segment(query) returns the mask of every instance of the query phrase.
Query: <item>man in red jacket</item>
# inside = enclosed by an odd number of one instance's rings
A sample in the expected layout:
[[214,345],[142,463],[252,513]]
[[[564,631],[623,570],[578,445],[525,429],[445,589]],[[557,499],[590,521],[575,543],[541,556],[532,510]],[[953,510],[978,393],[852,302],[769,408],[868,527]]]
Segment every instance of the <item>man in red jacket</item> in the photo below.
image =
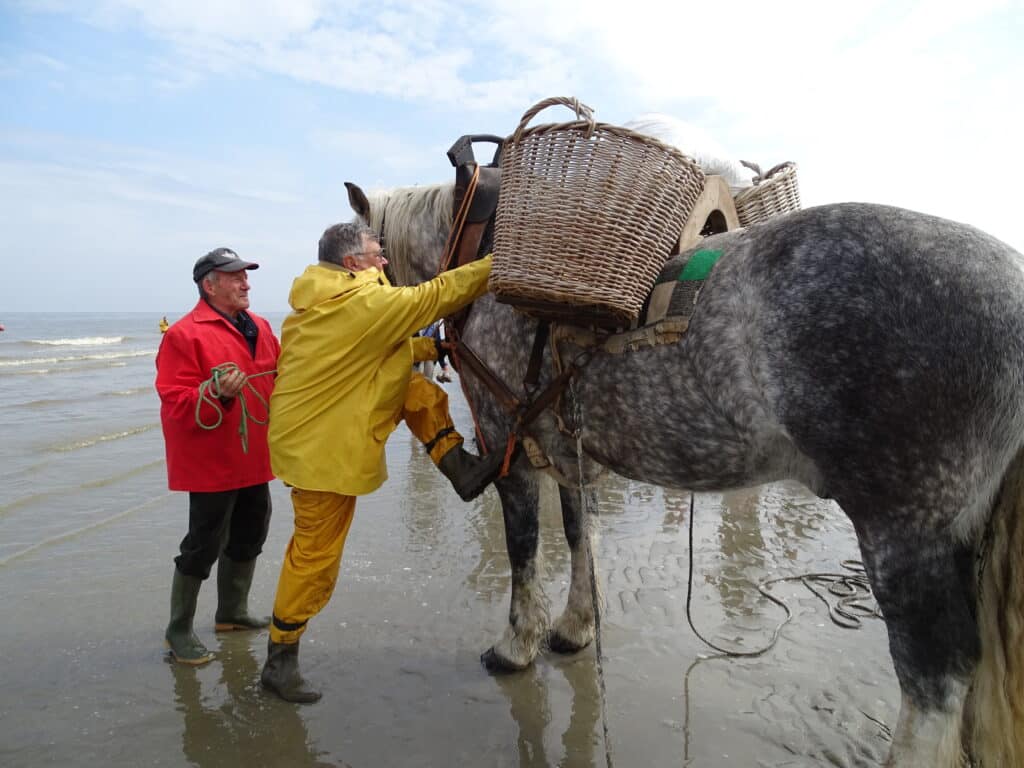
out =
[[192,625],[200,586],[219,557],[217,577],[218,601],[215,619],[216,631],[267,627],[270,618],[249,616],[247,603],[256,561],[267,535],[271,511],[269,482],[272,478],[267,441],[267,412],[280,345],[268,321],[250,312],[248,273],[259,265],[240,259],[232,250],[220,247],[197,260],[192,273],[201,297],[195,307],[164,333],[156,360],[156,387],[161,400],[161,419],[165,442],[169,489],[189,492],[189,530],[181,544],[172,583],[170,621],[164,636],[176,662],[197,665],[211,661],[212,655],[194,634]]

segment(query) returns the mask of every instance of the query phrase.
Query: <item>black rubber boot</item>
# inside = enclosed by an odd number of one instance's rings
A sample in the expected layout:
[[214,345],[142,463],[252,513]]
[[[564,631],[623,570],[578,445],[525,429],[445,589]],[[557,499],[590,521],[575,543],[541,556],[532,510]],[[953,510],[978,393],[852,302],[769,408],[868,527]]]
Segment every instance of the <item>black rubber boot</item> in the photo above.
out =
[[261,682],[263,687],[271,691],[287,702],[298,703],[313,703],[321,699],[321,692],[311,687],[301,676],[298,666],[298,643],[284,644],[268,641],[268,657],[261,673]]
[[447,452],[440,460],[437,465],[439,469],[449,480],[457,493],[463,501],[469,501],[481,494],[486,487],[499,476],[504,457],[502,453],[495,452],[483,457],[476,456],[464,450],[460,444]]
[[203,581],[199,578],[185,575],[175,568],[172,584],[170,621],[165,633],[166,642],[175,661],[180,663],[199,666],[212,660],[213,655],[199,640],[193,631],[193,620],[196,608],[198,595]]
[[215,616],[215,630],[219,632],[226,631],[260,629],[269,626],[270,616],[254,617],[249,615],[247,601],[253,577],[256,561],[238,562],[232,560],[222,553],[218,561],[217,583],[218,595],[218,605]]

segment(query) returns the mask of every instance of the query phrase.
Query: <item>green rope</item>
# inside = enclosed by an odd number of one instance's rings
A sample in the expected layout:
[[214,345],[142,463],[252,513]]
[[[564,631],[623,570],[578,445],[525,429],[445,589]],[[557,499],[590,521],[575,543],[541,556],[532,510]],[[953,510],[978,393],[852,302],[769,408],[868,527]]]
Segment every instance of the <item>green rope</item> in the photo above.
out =
[[[241,370],[238,365],[232,362],[228,362],[213,368],[211,378],[202,382],[199,387],[199,395],[195,411],[195,419],[198,426],[206,431],[218,428],[223,421],[224,412],[219,398],[221,397],[220,380],[222,376]],[[242,412],[238,431],[241,438],[244,453],[248,454],[248,421],[265,426],[267,419],[261,420],[252,414],[245,397],[245,391],[247,387],[254,397],[262,403],[265,413],[269,413],[269,404],[251,384],[251,380],[263,376],[276,374],[276,369],[246,376],[242,388],[237,395]],[[203,403],[209,404],[217,413],[216,421],[211,424],[203,423],[200,414]]]

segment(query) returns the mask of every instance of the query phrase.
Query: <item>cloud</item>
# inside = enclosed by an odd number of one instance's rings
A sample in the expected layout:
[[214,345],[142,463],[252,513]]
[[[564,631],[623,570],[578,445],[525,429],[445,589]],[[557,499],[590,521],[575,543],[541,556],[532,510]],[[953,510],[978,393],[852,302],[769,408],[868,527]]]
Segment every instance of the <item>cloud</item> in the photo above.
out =
[[539,81],[554,87],[572,85],[571,62],[554,47],[532,46],[517,34],[506,38],[491,32],[505,28],[487,4],[428,1],[412,4],[384,0],[371,6],[361,3],[300,1],[292,2],[208,0],[185,0],[161,5],[140,0],[104,0],[91,4],[48,2],[32,6],[41,11],[70,13],[96,26],[112,29],[136,26],[146,34],[173,45],[182,77],[166,76],[161,84],[171,89],[196,82],[203,72],[209,76],[255,72],[273,73],[354,93],[387,95],[416,103],[483,110],[519,107],[530,99]]
[[[1024,244],[1014,205],[1016,180],[1024,175],[1024,159],[1013,143],[1024,112],[1016,97],[1024,71],[1014,4],[997,0],[831,4],[801,0],[770,4],[724,0],[713,4],[682,4],[637,0],[625,5],[607,0],[491,0],[357,3],[328,0],[269,1],[187,0],[162,4],[133,0],[105,0],[91,4],[46,2],[46,12],[63,12],[110,29],[135,30],[159,42],[149,66],[161,88],[186,91],[210,77],[271,75],[356,96],[381,96],[424,119],[424,125],[396,126],[393,131],[315,129],[309,132],[314,149],[340,159],[370,158],[386,177],[421,181],[445,148],[419,136],[475,130],[512,131],[519,114],[543,96],[577,95],[596,108],[596,119],[622,123],[642,112],[661,111],[684,117],[738,156],[769,166],[783,160],[798,161],[805,203],[855,199],[892,203],[972,222],[1019,246]],[[289,177],[281,167],[261,179],[233,168],[234,157],[220,162],[218,188],[268,199],[302,197],[302,181],[274,183]],[[200,189],[201,158],[164,169]],[[558,121],[563,113],[552,109],[544,118]]]

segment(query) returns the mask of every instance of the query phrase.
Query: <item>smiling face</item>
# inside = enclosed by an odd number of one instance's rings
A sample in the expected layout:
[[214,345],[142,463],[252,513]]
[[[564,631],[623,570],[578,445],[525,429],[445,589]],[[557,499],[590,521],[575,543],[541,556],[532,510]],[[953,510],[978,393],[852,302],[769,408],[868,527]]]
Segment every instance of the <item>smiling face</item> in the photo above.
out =
[[216,309],[234,319],[238,312],[249,308],[249,300],[248,295],[250,288],[248,281],[248,271],[243,269],[235,272],[229,272],[213,271],[203,278],[207,300]]

